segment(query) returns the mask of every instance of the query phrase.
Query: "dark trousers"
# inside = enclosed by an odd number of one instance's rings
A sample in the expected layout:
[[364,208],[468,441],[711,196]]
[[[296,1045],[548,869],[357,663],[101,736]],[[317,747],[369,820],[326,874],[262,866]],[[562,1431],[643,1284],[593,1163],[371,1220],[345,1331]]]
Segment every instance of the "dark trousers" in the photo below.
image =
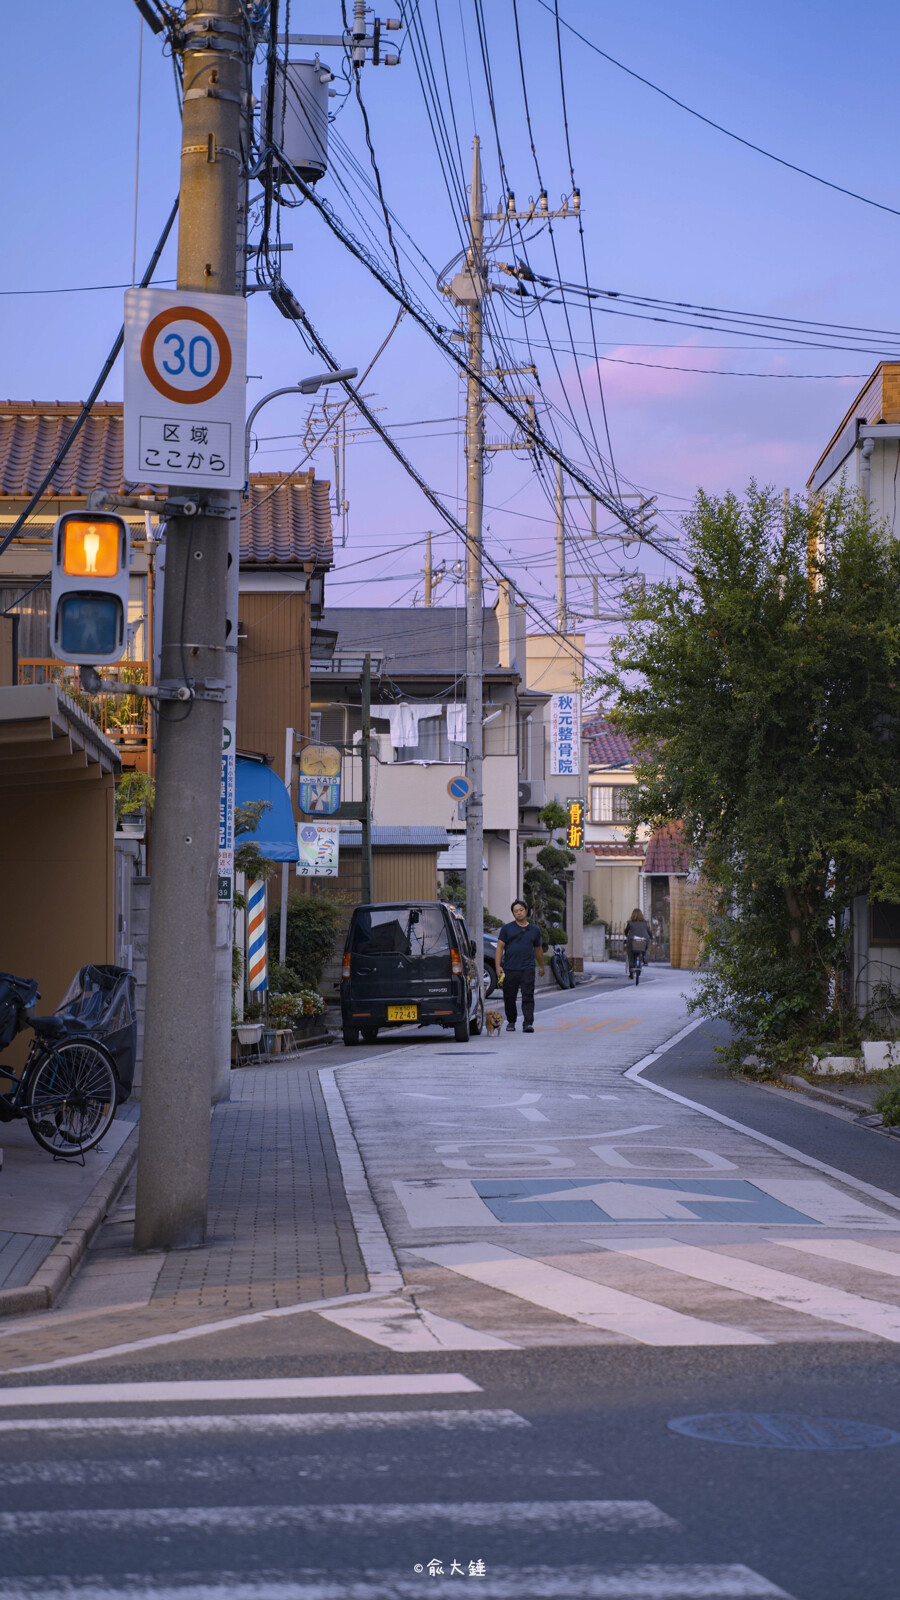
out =
[[522,971],[504,971],[503,995],[506,1016],[508,1023],[515,1023],[517,1018],[517,1009],[516,1005],[517,995],[521,992],[523,1022],[527,1025],[533,1025],[535,1005],[534,999],[536,974],[534,968]]

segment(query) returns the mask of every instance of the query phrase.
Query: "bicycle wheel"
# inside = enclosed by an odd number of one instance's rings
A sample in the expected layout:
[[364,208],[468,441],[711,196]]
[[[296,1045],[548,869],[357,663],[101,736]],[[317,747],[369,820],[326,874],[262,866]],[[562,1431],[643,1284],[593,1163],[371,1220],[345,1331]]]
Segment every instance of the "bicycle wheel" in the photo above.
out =
[[551,973],[557,985],[561,989],[566,989],[569,987],[568,978],[568,973],[562,955],[557,951],[555,951],[550,961],[550,967]]
[[109,1129],[117,1110],[117,1082],[112,1059],[101,1045],[90,1039],[70,1038],[45,1049],[30,1077],[27,1090],[26,1115],[33,1136],[41,1147],[55,1155],[80,1153],[97,1145]]

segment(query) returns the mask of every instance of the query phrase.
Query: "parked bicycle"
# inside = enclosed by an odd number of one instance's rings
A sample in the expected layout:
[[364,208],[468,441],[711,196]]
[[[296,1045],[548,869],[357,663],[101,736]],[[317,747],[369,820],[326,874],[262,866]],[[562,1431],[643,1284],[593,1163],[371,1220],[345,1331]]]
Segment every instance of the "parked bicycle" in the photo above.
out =
[[30,1027],[35,1032],[20,1076],[11,1067],[0,1062],[0,1077],[9,1081],[10,1089],[0,1094],[0,1123],[25,1118],[38,1145],[55,1156],[77,1156],[97,1146],[114,1120],[119,1096],[118,1081],[113,1057],[103,1044],[86,1033],[75,1032],[58,1016],[35,1017],[30,1009],[41,996],[35,981],[0,972],[0,1050],[6,1049],[20,1032]]
[[566,989],[575,987],[575,970],[562,945],[552,946],[552,952],[549,962],[551,973],[559,988]]

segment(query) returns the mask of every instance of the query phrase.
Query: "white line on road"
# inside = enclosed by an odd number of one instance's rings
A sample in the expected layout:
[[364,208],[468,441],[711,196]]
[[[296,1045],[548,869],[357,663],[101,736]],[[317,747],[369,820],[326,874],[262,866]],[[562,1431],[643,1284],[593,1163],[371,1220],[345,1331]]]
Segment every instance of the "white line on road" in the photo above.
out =
[[378,1530],[418,1523],[453,1523],[461,1530],[514,1530],[538,1527],[545,1534],[563,1529],[605,1533],[677,1529],[678,1524],[649,1501],[577,1501],[527,1502],[441,1502],[370,1504],[249,1505],[128,1508],[93,1508],[73,1510],[0,1512],[0,1534],[9,1539],[47,1538],[57,1539],[95,1533],[131,1536],[157,1532],[210,1533],[246,1536],[298,1529],[310,1533],[337,1528]]
[[[793,1600],[790,1595],[744,1565],[643,1565],[610,1569],[489,1567],[485,1576],[476,1580],[476,1591],[482,1600]],[[33,1595],[39,1600],[419,1600],[438,1592],[433,1578],[370,1573],[341,1579],[325,1574],[308,1574],[300,1581],[270,1579],[245,1581],[229,1573],[206,1583],[128,1580],[121,1586],[104,1578],[35,1578],[0,1582],[0,1600],[24,1600]]]
[[416,1255],[471,1279],[585,1325],[626,1336],[638,1342],[654,1346],[751,1345],[770,1343],[768,1339],[744,1330],[708,1322],[534,1260],[484,1241],[426,1249],[415,1247]]
[[371,1289],[396,1291],[402,1288],[404,1280],[370,1189],[365,1169],[333,1068],[321,1068],[317,1074],[339,1163],[344,1190]]
[[824,1173],[848,1187],[865,1194],[895,1211],[900,1211],[900,1198],[837,1169],[783,1142],[758,1131],[699,1102],[688,1098],[642,1077],[643,1071],[658,1060],[706,1019],[697,1019],[650,1054],[626,1070],[624,1076],[642,1087],[703,1115],[773,1149],[799,1163]]
[[[25,1373],[56,1370],[106,1359],[110,1357],[192,1340],[268,1321],[345,1305],[354,1305],[379,1300],[395,1290],[393,1285],[367,1292],[298,1303],[239,1315],[137,1340],[102,1347],[76,1355],[57,1358],[51,1361],[0,1369],[0,1377]],[[94,1315],[105,1315],[122,1308],[104,1308]]]
[[641,1243],[615,1245],[616,1252],[669,1270],[675,1273],[718,1285],[781,1307],[792,1312],[864,1331],[900,1344],[900,1307],[816,1283],[799,1276],[772,1269],[743,1258],[725,1256],[714,1251],[668,1239],[657,1239]]
[[457,1350],[518,1349],[518,1345],[486,1332],[482,1332],[416,1307],[409,1301],[398,1297],[365,1306],[322,1312],[322,1318],[376,1344],[400,1353],[418,1353],[424,1351]]
[[782,1246],[814,1255],[833,1261],[837,1261],[896,1278],[900,1278],[900,1253],[874,1247],[862,1242],[849,1240],[787,1239],[782,1238],[771,1241]]
[[[281,1412],[183,1415],[150,1414],[126,1416],[0,1419],[0,1433],[54,1434],[90,1437],[109,1434],[132,1438],[195,1435],[263,1434],[267,1437],[302,1435],[343,1431],[378,1431],[426,1427],[439,1430],[529,1429],[532,1424],[512,1410],[499,1408],[463,1410],[422,1409],[405,1411]],[[57,1463],[64,1474],[72,1470],[72,1462],[67,1459]]]
[[0,1409],[53,1405],[69,1405],[277,1400],[294,1400],[388,1395],[468,1393],[482,1392],[480,1386],[459,1373],[417,1373],[386,1375],[342,1375],[300,1378],[223,1380],[201,1380],[32,1386],[15,1388],[0,1387]]

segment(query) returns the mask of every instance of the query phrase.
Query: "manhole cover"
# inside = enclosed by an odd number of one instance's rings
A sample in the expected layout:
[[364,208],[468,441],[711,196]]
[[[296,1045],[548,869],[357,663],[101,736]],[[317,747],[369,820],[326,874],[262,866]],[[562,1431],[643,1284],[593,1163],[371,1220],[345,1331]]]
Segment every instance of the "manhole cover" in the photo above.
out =
[[855,1450],[900,1444],[900,1433],[874,1424],[849,1420],[782,1414],[737,1412],[688,1416],[668,1421],[669,1429],[682,1435],[707,1441],[735,1445],[800,1450]]

